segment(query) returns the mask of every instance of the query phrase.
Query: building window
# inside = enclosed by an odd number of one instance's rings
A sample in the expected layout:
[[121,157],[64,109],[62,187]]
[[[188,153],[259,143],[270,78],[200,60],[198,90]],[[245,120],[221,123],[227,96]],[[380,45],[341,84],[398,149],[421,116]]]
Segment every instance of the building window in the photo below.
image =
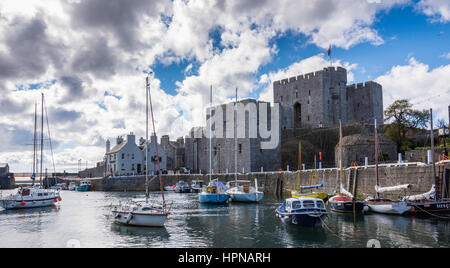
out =
[[134,154],[132,154],[132,159],[134,159]]
[[311,96],[311,91],[309,90],[308,94],[309,92],[309,96]]
[[295,96],[297,99],[298,97],[298,91],[296,91]]
[[239,146],[239,154],[243,153],[242,152],[242,144],[239,144],[238,148]]
[[125,158],[125,154],[123,153],[122,152],[121,158],[124,159]]
[[280,99],[281,102],[283,102],[283,96],[281,96]]
[[307,121],[310,121],[310,116],[308,114],[307,119]]

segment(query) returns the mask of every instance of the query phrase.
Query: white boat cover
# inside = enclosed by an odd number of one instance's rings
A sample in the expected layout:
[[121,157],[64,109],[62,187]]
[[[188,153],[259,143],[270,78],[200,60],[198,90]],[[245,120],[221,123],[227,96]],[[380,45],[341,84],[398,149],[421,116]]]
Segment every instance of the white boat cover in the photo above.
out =
[[403,201],[417,201],[429,199],[433,199],[435,198],[436,188],[435,190],[435,185],[433,185],[430,191],[426,193],[417,195],[409,196],[405,196],[403,199]]
[[346,190],[345,189],[341,183],[340,187],[340,191],[342,195],[343,194],[351,198],[353,198],[353,195],[349,192]]
[[409,184],[403,184],[405,185],[401,185],[389,187],[381,187],[377,185],[376,184],[375,189],[377,193],[392,192],[400,190],[405,190],[410,188],[412,186]]

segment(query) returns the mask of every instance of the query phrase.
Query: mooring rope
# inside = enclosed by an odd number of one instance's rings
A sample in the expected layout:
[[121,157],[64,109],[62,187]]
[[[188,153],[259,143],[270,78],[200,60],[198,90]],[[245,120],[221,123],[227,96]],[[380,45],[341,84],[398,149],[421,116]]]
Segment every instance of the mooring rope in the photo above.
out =
[[450,217],[442,216],[440,216],[436,214],[431,213],[417,206],[414,206],[414,208],[417,208],[422,211],[434,217],[440,218],[443,219],[448,219],[446,220],[450,219]]
[[326,230],[330,232],[330,233],[338,238],[343,241],[344,239],[330,229],[323,219],[320,216],[319,218],[322,222],[322,226],[324,226]]

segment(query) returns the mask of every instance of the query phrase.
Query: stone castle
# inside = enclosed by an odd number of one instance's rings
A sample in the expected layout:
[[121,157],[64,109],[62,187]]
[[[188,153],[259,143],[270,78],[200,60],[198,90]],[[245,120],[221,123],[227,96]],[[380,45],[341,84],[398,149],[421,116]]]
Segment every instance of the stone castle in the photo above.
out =
[[352,85],[347,85],[347,73],[346,69],[339,67],[328,67],[316,72],[277,81],[273,83],[274,103],[280,103],[283,109],[283,115],[281,125],[282,130],[287,129],[307,127],[321,127],[338,126],[341,119],[343,125],[355,123],[367,123],[372,124],[375,117],[380,124],[383,122],[383,109],[382,86],[374,82],[369,82]]

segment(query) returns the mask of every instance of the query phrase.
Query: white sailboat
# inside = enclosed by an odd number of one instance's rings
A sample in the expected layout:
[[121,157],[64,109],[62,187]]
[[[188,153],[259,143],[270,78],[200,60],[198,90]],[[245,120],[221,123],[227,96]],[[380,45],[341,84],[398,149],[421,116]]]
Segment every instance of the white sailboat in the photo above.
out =
[[380,187],[379,179],[378,160],[378,148],[379,146],[378,143],[377,122],[375,119],[375,155],[376,177],[376,184],[375,188],[376,192],[376,198],[367,199],[366,203],[370,210],[377,213],[386,214],[390,214],[401,215],[411,210],[411,206],[410,206],[405,202],[395,202],[389,199],[384,199],[380,198],[380,194],[383,193],[409,189],[412,185],[407,184],[389,187]]
[[237,177],[237,167],[238,163],[237,158],[237,152],[238,148],[237,143],[237,129],[236,125],[237,117],[237,88],[236,90],[236,95],[234,111],[234,142],[235,146],[234,150],[235,154],[235,180],[227,183],[227,188],[231,188],[225,192],[230,196],[232,202],[252,202],[252,203],[261,201],[264,196],[264,193],[258,190],[257,178],[255,181],[254,187],[250,185],[250,181],[238,180]]
[[[0,198],[0,206],[7,210],[14,209],[22,209],[52,206],[63,200],[62,199],[59,191],[44,189],[43,184],[43,158],[44,136],[44,95],[42,92],[42,103],[41,126],[40,149],[40,181],[39,185],[34,185],[35,178],[38,170],[37,164],[37,105],[35,105],[34,145],[33,164],[33,173],[31,177],[33,183],[31,187],[20,187],[16,193]],[[48,126],[48,119],[47,124]]]
[[[149,194],[148,183],[149,185],[148,174],[148,158],[149,160],[148,149],[146,146],[146,197],[144,201],[130,201],[124,204],[120,204],[112,208],[115,223],[134,226],[159,227],[163,227],[170,212],[166,208],[166,204],[163,191],[159,156],[157,142],[155,142],[155,147],[158,170],[162,199],[162,205],[150,202],[148,201]],[[150,90],[149,75],[153,73],[151,71],[146,78],[146,138],[147,145],[148,147],[148,112],[149,100],[150,102],[150,107],[152,116],[153,132],[156,141],[156,134],[153,113]]]

